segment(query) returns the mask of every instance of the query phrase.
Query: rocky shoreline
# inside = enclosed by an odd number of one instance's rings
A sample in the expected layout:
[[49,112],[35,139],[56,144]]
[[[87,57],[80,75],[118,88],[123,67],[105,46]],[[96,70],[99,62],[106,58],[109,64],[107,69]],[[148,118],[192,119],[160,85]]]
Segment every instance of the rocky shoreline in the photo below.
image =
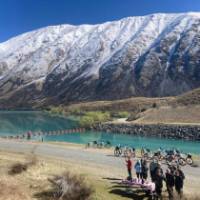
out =
[[112,132],[122,134],[130,134],[136,136],[155,137],[173,139],[180,139],[187,140],[200,141],[200,125],[186,125],[166,124],[140,124],[120,123],[121,124],[115,123],[105,123],[101,124],[98,124],[93,128],[97,131]]

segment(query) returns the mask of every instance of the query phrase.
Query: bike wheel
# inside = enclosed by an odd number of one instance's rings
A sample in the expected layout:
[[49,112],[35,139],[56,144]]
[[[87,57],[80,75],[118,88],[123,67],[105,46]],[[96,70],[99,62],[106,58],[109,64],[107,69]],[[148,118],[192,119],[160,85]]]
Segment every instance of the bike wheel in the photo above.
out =
[[186,161],[182,158],[180,158],[179,157],[178,162],[181,166],[185,166],[186,165]]
[[193,164],[193,160],[191,158],[187,158],[186,161],[188,165],[192,165]]
[[119,157],[121,155],[119,150],[114,150],[114,156]]

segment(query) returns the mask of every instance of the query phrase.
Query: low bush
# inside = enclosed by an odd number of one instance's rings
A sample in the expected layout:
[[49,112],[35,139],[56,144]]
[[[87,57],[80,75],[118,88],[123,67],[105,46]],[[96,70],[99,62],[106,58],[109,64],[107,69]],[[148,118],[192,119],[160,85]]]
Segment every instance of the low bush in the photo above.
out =
[[125,111],[120,111],[122,112],[112,112],[111,115],[112,117],[117,118],[128,118],[130,116],[129,112]]
[[85,112],[78,108],[74,108],[72,109],[71,109],[68,111],[70,115],[78,115],[79,116],[84,115]]
[[57,200],[87,200],[91,199],[91,197],[94,191],[92,187],[87,184],[86,183],[84,177],[76,175],[73,175],[68,172],[67,172],[61,176],[58,176],[52,179],[49,179],[49,180],[53,185],[54,196],[55,196]]
[[27,164],[21,163],[16,163],[12,165],[9,170],[9,174],[12,175],[20,174],[25,171],[27,170],[28,166]]
[[145,112],[147,109],[148,108],[142,108],[140,112]]
[[51,106],[53,107],[50,107],[48,112],[51,114],[54,114],[63,115],[65,112],[63,108],[64,107],[59,106],[57,107]]
[[95,124],[95,122],[93,118],[88,116],[85,116],[81,117],[81,119],[79,121],[80,126],[82,127],[89,128],[93,125]]
[[94,112],[87,112],[80,118],[79,123],[81,127],[89,128],[94,125],[100,123],[108,121],[111,119],[110,114],[109,112],[104,112],[96,111]]
[[152,104],[152,108],[157,108],[158,106],[155,102]]
[[30,155],[26,158],[26,162],[24,163],[17,162],[10,166],[8,173],[8,174],[13,175],[21,174],[22,173],[26,171],[27,171],[28,168],[32,166],[36,165],[37,161],[37,157],[33,154]]

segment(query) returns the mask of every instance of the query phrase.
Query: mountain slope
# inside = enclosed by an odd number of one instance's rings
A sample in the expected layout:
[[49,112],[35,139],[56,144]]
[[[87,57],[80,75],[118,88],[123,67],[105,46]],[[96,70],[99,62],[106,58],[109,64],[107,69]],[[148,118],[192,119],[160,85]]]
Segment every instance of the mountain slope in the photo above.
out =
[[89,25],[73,26],[69,25],[53,26],[26,33],[0,44],[0,107],[23,107],[80,101],[111,99],[119,99],[134,96],[147,96],[149,97],[177,95],[200,86],[200,13],[184,13],[182,14],[155,14],[142,17],[131,17],[123,19],[119,21],[109,22],[98,25]]

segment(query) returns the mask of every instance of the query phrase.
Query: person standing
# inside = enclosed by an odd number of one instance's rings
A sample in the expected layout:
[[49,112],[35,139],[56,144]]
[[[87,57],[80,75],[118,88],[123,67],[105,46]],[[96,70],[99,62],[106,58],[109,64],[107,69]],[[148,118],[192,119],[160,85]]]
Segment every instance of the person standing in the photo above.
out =
[[155,177],[155,173],[158,166],[158,162],[154,159],[150,164],[149,169],[150,167],[150,174],[152,182],[154,182]]
[[129,156],[125,158],[127,168],[128,174],[128,178],[126,179],[132,181],[132,161],[130,156]]
[[179,164],[177,167],[177,171],[181,174],[180,175],[184,180],[185,178],[185,176]]
[[169,169],[167,169],[166,172],[165,176],[166,186],[169,198],[169,200],[173,200],[174,196],[173,193],[173,189],[175,184],[175,180],[173,171]]
[[184,181],[185,177],[183,172],[179,169],[177,169],[175,173],[175,187],[177,194],[178,192],[179,199],[182,199],[183,195],[183,189]]
[[143,184],[146,179],[147,181],[148,173],[148,167],[146,159],[141,159],[141,166],[142,170],[141,175],[142,173],[142,182]]
[[154,179],[155,185],[156,199],[162,200],[162,194],[163,182],[164,178],[161,168],[158,168],[156,171]]
[[142,179],[142,168],[140,160],[137,160],[136,165],[135,163],[135,167],[136,175],[138,179]]

